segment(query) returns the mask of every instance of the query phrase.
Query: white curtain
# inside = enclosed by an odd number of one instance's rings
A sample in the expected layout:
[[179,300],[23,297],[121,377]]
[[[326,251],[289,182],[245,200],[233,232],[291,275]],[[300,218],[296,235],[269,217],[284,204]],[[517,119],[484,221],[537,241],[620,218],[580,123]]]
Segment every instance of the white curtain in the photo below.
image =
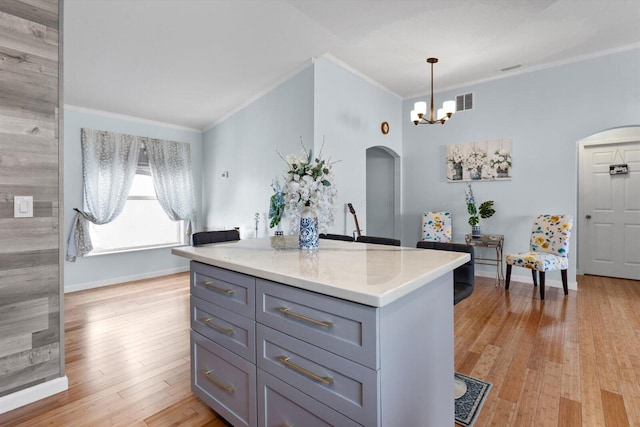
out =
[[157,198],[163,209],[171,220],[188,220],[186,234],[189,237],[196,224],[196,210],[191,162],[190,145],[186,143],[145,138],[144,142]]
[[126,202],[137,166],[141,143],[141,137],[89,129],[82,129],[81,139],[83,162],[84,196],[84,209],[77,211],[67,243],[67,251],[66,260],[74,262],[77,256],[84,256],[93,249],[88,230],[88,221],[98,224],[106,224],[115,219],[122,211]]

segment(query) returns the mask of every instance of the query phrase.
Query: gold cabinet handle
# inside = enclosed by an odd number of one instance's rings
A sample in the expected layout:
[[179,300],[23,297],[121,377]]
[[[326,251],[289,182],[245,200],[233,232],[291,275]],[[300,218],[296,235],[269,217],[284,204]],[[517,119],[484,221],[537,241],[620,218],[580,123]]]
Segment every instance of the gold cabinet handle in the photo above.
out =
[[224,391],[228,393],[231,393],[235,391],[235,388],[232,386],[224,383],[210,374],[214,372],[213,370],[203,370],[202,372],[205,377],[215,385]]
[[224,328],[212,322],[212,318],[203,318],[200,320],[208,326],[224,334],[229,335],[233,335],[235,331],[231,327],[231,329]]
[[334,381],[332,377],[323,377],[316,374],[289,361],[290,358],[286,356],[281,356],[277,358],[281,363],[290,368],[310,378],[315,381],[322,383],[326,385],[331,385]]
[[290,316],[317,326],[325,327],[326,328],[330,328],[333,326],[333,322],[327,321],[321,321],[290,311],[290,309],[285,307],[278,308],[278,310],[285,315]]
[[206,281],[201,284],[204,286],[215,291],[229,295],[233,295],[234,291],[233,289],[228,289],[224,288],[214,285],[212,281]]

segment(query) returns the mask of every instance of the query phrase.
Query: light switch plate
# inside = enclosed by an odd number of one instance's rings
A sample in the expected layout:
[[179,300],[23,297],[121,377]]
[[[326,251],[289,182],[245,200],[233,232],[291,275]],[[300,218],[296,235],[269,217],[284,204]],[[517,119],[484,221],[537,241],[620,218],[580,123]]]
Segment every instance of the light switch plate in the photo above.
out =
[[14,218],[27,217],[33,217],[33,196],[14,196]]

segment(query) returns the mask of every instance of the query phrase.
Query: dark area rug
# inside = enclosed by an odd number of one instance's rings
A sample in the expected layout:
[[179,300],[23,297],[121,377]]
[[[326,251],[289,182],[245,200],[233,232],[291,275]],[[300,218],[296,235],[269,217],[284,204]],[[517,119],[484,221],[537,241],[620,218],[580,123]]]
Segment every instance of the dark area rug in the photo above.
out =
[[491,384],[459,373],[455,373],[455,377],[465,382],[467,389],[465,393],[455,401],[455,422],[460,425],[466,427],[471,427],[475,421],[485,400],[491,388]]

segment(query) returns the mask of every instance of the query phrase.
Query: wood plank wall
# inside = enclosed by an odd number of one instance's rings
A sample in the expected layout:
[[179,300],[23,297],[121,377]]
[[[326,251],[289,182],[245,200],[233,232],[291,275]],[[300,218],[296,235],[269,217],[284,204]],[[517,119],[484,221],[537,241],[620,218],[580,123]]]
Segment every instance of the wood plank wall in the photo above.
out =
[[[59,58],[59,0],[0,0],[0,397],[64,375],[62,339],[61,244],[60,222],[61,184],[61,145],[59,132],[61,123],[59,116],[61,69]],[[13,218],[14,196],[34,196],[34,218]]]

